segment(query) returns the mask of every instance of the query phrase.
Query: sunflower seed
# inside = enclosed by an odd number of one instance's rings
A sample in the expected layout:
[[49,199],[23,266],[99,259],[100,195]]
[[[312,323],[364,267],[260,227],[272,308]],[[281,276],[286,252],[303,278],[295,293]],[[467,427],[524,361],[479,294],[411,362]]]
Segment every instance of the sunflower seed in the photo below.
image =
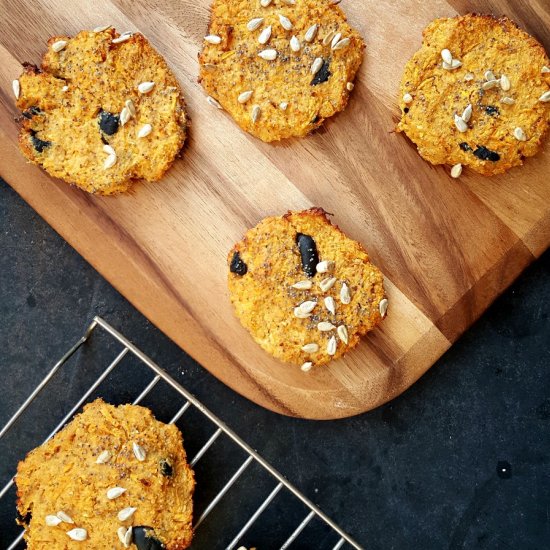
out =
[[271,36],[272,31],[272,27],[270,26],[266,26],[268,27],[264,28],[258,37],[258,42],[263,45],[267,43],[269,40]]
[[450,70],[452,69],[451,64],[444,61],[443,60],[442,65],[443,69]]
[[443,61],[449,64],[451,64],[453,59],[452,55],[449,49],[443,49],[441,52],[441,57]]
[[379,310],[380,314],[382,317],[383,319],[386,315],[388,306],[388,300],[385,298],[381,300],[379,304]]
[[119,521],[125,521],[131,517],[135,512],[138,509],[134,507],[128,507],[119,511],[117,516]]
[[546,66],[543,66],[541,70],[542,75],[543,74],[550,73],[550,67]]
[[301,48],[301,45],[299,40],[294,34],[290,40],[290,46],[291,50],[295,52],[299,52]]
[[473,105],[469,104],[468,105],[464,110],[461,117],[466,123],[471,119],[472,111],[472,106]]
[[95,33],[103,32],[111,27],[111,25],[106,25],[102,26],[99,26],[94,28],[93,31]]
[[319,262],[316,266],[316,271],[319,273],[326,273],[330,270],[333,265],[333,262],[327,260]]
[[550,102],[550,91],[547,91],[540,96],[539,99],[540,102]]
[[69,86],[68,85],[64,85],[62,88],[62,92],[67,92],[69,90]]
[[264,20],[264,18],[260,17],[258,18],[254,18],[250,20],[247,24],[247,30],[252,31],[253,31],[257,30]]
[[288,5],[294,5],[296,4],[296,0],[284,0],[284,2]]
[[527,137],[523,129],[519,127],[516,127],[513,132],[514,137],[519,141],[527,141]]
[[472,81],[475,77],[473,73],[469,72],[464,75],[464,81]]
[[488,70],[484,72],[484,77],[486,81],[495,80],[496,80],[496,78],[493,72],[494,71]]
[[150,92],[153,88],[155,85],[155,83],[150,81],[146,81],[148,82],[143,82],[138,85],[138,90],[141,94],[145,94]]
[[515,102],[515,100],[513,98],[509,97],[502,97],[500,101],[505,104],[509,105],[513,105]]
[[319,349],[319,348],[318,344],[314,343],[310,343],[305,345],[300,349],[306,353],[316,353]]
[[216,45],[221,43],[222,39],[220,36],[216,35],[208,35],[204,37],[204,40],[209,43],[212,44]]
[[312,288],[312,281],[310,280],[302,280],[290,286],[293,288],[300,290],[307,290]]
[[254,105],[252,109],[251,118],[252,122],[255,123],[257,122],[259,118],[261,113],[261,109],[260,106],[256,105]]
[[333,277],[329,277],[324,279],[319,283],[319,286],[323,292],[327,292],[335,284],[336,280],[337,279]]
[[294,307],[294,316],[301,319],[309,318],[311,315],[311,313],[305,313],[300,307],[296,307],[295,309]]
[[310,69],[310,72],[315,75],[321,68],[323,64],[323,58],[319,57],[317,57],[313,62]]
[[135,456],[138,461],[142,462],[144,461],[146,457],[146,453],[144,448],[135,442],[132,443],[133,452]]
[[17,80],[13,80],[12,85],[13,92],[17,100],[20,96],[20,84],[19,80],[15,79]]
[[128,109],[132,117],[135,117],[136,115],[136,111],[135,106],[132,100],[130,99],[125,101],[125,105]]
[[348,338],[348,333],[347,329],[345,325],[342,325],[338,326],[337,331],[338,336],[340,339],[344,344],[348,344],[349,339]]
[[115,487],[108,489],[106,493],[107,499],[112,500],[117,498],[123,494],[126,490],[125,488],[119,487]]
[[263,50],[258,53],[258,56],[265,60],[275,60],[277,56],[277,51],[274,49],[265,49],[267,50]]
[[285,16],[281,14],[279,14],[279,20],[282,27],[287,31],[292,29],[293,25],[291,21]]
[[402,98],[404,103],[407,104],[408,104],[412,103],[413,99],[412,95],[408,93],[405,93]]
[[304,372],[306,372],[310,371],[313,365],[313,363],[311,362],[306,362],[301,366],[301,370]]
[[74,520],[67,514],[63,511],[58,511],[56,515],[61,521],[70,524],[74,524]]
[[322,44],[325,46],[332,42],[331,41],[334,37],[336,33],[336,31],[330,31],[323,39]]
[[332,356],[336,353],[337,347],[337,341],[335,336],[332,336],[329,340],[327,344],[327,354]]
[[271,4],[272,0],[260,0],[260,5],[263,7],[267,7]]
[[131,528],[131,526],[128,530],[126,527],[122,526],[117,529],[117,534],[120,541],[125,547],[127,547],[126,542],[126,534]]
[[119,116],[121,126],[123,126],[130,120],[131,116],[129,109],[127,107],[123,107]]
[[351,92],[354,88],[354,86],[355,86],[353,82],[347,82],[346,85],[346,89]]
[[80,528],[74,528],[66,533],[72,540],[79,541],[83,541],[87,539],[87,533],[86,529]]
[[279,105],[280,109],[284,111],[287,109],[288,105],[288,103],[286,102],[281,102]]
[[500,84],[500,81],[496,79],[492,79],[485,82],[481,86],[483,90],[489,90],[493,88],[494,88]]
[[323,332],[327,332],[335,329],[336,328],[332,323],[324,321],[318,323],[317,327],[319,331]]
[[450,173],[451,177],[456,178],[458,178],[462,173],[462,163],[461,165],[460,163],[453,166],[452,167]]
[[298,306],[302,312],[307,313],[309,313],[313,311],[317,304],[317,302],[313,301],[305,301]]
[[62,521],[58,516],[54,515],[47,515],[45,518],[45,524],[48,526],[55,526],[59,525]]
[[340,4],[342,0],[331,0],[331,2],[329,2],[333,5],[337,5]]
[[350,38],[345,38],[337,42],[333,47],[332,45],[332,50],[338,50],[343,49],[349,46],[351,41],[350,42]]
[[455,69],[460,67],[462,66],[462,62],[457,59],[453,59],[451,63],[451,69]]
[[340,292],[340,300],[342,304],[349,304],[351,301],[351,297],[349,288],[347,284],[343,282]]
[[454,120],[456,128],[461,132],[464,132],[468,130],[468,126],[466,122],[459,115],[455,114],[454,116]]
[[247,102],[251,97],[253,93],[252,89],[247,91],[245,91],[238,95],[237,99],[239,103],[243,104]]
[[331,48],[335,48],[334,47],[338,42],[341,38],[342,34],[339,32],[338,32],[334,34],[332,39],[331,42]]
[[206,101],[212,106],[216,107],[216,108],[221,110],[223,108],[219,102],[212,97],[211,96],[207,96]]
[[106,144],[104,145],[103,146],[103,151],[108,154],[111,155],[115,155],[116,157],[116,153],[112,146]]
[[131,525],[126,532],[125,534],[123,543],[125,547],[129,547],[132,541],[133,529]]
[[105,160],[103,166],[103,167],[105,170],[110,168],[113,167],[117,160],[117,156],[115,155],[109,155]]
[[334,315],[335,313],[335,302],[333,297],[332,296],[328,296],[324,298],[324,303],[327,310]]
[[118,37],[112,40],[112,43],[115,44],[121,43],[131,38],[133,33],[128,31],[122,34]]
[[205,63],[203,66],[205,70],[211,71],[215,70],[217,67],[217,65],[212,63]]
[[65,48],[68,42],[64,40],[61,40],[54,42],[51,47],[54,52],[59,52]]
[[309,43],[313,41],[317,33],[319,27],[318,24],[313,24],[315,25],[310,26],[306,32],[304,36],[304,40]]
[[509,91],[511,87],[511,84],[509,79],[506,75],[502,74],[500,80],[500,86],[503,91]]
[[148,124],[144,124],[138,132],[137,137],[139,138],[143,138],[148,136],[152,131],[152,125],[147,123]]

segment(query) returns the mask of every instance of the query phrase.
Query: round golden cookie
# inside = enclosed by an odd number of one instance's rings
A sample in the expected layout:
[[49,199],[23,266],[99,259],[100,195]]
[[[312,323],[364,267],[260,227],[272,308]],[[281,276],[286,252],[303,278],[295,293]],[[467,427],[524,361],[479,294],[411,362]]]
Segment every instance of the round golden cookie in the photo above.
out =
[[[514,166],[523,164],[525,158],[537,154],[550,123],[550,81],[549,60],[541,44],[506,17],[496,18],[489,15],[469,15],[435,20],[424,30],[422,46],[406,65],[400,88],[400,104],[402,116],[397,129],[404,132],[417,146],[421,156],[433,164],[465,165],[485,175],[499,174]],[[459,175],[460,167],[456,167],[453,175]]]
[[194,486],[193,472],[187,464],[180,431],[174,424],[168,425],[158,422],[147,408],[131,405],[112,406],[99,399],[84,407],[84,412],[76,416],[68,425],[45,444],[30,452],[18,467],[16,479],[20,523],[26,527],[25,538],[28,550],[47,548],[53,550],[77,547],[77,543],[88,549],[122,548],[125,535],[128,547],[140,550],[180,550],[190,546],[192,535],[192,497]]
[[342,9],[328,0],[300,0],[294,3],[283,0],[214,0],[209,30],[200,57],[200,80],[213,105],[223,107],[243,129],[264,141],[269,142],[295,136],[304,136],[322,124],[325,119],[344,109],[353,86],[353,81],[363,58],[364,43],[359,34],[348,25]]
[[25,63],[23,74],[16,83],[17,107],[23,111],[19,140],[22,151],[29,160],[41,166],[51,175],[72,183],[89,192],[106,195],[126,191],[135,179],[158,180],[170,166],[184,143],[187,125],[183,97],[176,79],[164,60],[140,33],[119,35],[110,27],[104,30],[79,32],[75,37],[57,36],[50,39],[41,69]]
[[243,239],[233,247],[228,256],[229,270],[228,282],[231,300],[239,320],[263,349],[282,361],[302,365],[303,370],[308,370],[314,365],[322,365],[341,356],[358,343],[360,336],[375,328],[386,314],[387,304],[381,271],[369,261],[369,257],[362,245],[346,237],[337,226],[332,225],[325,211],[319,207],[299,212],[290,212],[282,216],[266,218],[247,232]]

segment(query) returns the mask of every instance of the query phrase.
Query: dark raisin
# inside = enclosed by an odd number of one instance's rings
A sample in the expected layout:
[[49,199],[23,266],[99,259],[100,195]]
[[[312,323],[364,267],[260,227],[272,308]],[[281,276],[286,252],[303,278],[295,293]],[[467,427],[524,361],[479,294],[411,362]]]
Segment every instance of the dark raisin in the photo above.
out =
[[486,105],[488,106],[485,106],[485,112],[490,116],[498,116],[500,113],[500,111],[498,107],[490,105]]
[[409,111],[410,110],[409,107],[405,107],[403,110],[406,115]]
[[316,124],[319,120],[320,118],[318,114],[316,115],[315,115],[311,121],[311,124]]
[[16,519],[18,524],[23,526],[27,526],[29,525],[32,518],[32,513],[29,509],[23,517],[17,510],[17,517]]
[[500,160],[500,156],[497,152],[490,150],[484,146],[478,146],[473,152],[474,155],[481,160],[488,160],[494,162]]
[[162,475],[165,476],[172,476],[173,474],[173,468],[171,463],[169,459],[161,459],[159,462],[159,469]]
[[34,116],[41,114],[42,114],[42,110],[35,106],[32,106],[32,107],[24,111],[22,114],[25,118],[30,119]]
[[119,125],[119,116],[115,114],[105,111],[101,111],[99,115],[99,126],[101,131],[107,135],[112,135],[116,133],[118,129]]
[[42,153],[44,149],[50,146],[52,142],[41,140],[40,138],[36,137],[35,132],[31,132],[31,138],[30,136],[31,142],[34,148],[38,153]]
[[323,61],[323,63],[319,71],[315,75],[312,80],[310,84],[313,86],[323,83],[327,81],[331,75],[331,73],[329,69],[330,65],[330,60],[328,59]]
[[316,272],[316,266],[319,262],[319,258],[315,241],[311,236],[300,233],[297,233],[296,240],[301,256],[302,268],[308,277],[313,277]]
[[246,263],[242,260],[238,252],[235,251],[232,258],[230,265],[230,271],[238,275],[242,276],[246,274],[248,270]]
[[133,537],[133,541],[136,546],[138,550],[160,550],[165,548],[164,544],[158,540],[155,536],[154,530],[150,527],[144,526],[134,526],[132,530]]
[[465,142],[461,142],[459,146],[460,146],[461,150],[466,151],[470,151],[473,149]]

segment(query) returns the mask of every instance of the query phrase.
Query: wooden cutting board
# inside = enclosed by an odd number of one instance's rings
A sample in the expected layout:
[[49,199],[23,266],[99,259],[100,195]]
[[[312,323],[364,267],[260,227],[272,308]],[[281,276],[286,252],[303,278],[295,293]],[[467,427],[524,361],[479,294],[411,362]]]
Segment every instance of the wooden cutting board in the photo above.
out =
[[[422,28],[434,18],[473,11],[509,15],[550,49],[550,2],[439,0],[430,1],[344,0],[343,5],[351,23],[359,29],[367,43],[366,56],[347,110],[308,138],[267,145],[243,133],[226,114],[211,107],[197,81],[197,57],[209,16],[209,0],[106,0],[71,2],[48,0],[29,2],[0,0],[0,15],[4,25],[0,37],[0,173],[29,204],[156,325],[224,383],[255,402],[283,414],[319,419],[346,417],[369,410],[400,394],[423,374],[535,257],[541,254],[550,244],[550,144],[535,158],[505,175],[486,179],[467,170],[459,180],[452,180],[444,168],[427,165],[403,136],[392,133],[397,119],[396,95],[403,65],[420,44]],[[20,74],[20,61],[39,62],[51,34],[71,34],[111,22],[120,31],[142,31],[167,60],[183,86],[193,124],[185,153],[160,183],[139,185],[128,195],[106,198],[91,196],[51,179],[36,167],[26,163],[16,146],[17,130],[11,81]],[[351,237],[362,242],[385,274],[390,305],[387,320],[344,359],[306,374],[271,358],[255,344],[233,315],[226,288],[226,254],[232,244],[263,217],[318,204],[334,214],[334,221]]]

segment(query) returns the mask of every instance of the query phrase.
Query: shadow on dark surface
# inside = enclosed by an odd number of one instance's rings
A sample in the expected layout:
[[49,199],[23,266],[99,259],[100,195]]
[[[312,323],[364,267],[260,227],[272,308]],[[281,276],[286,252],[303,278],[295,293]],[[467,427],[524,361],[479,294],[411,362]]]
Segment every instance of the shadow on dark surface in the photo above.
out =
[[[100,314],[209,407],[367,549],[433,548],[532,549],[546,548],[550,539],[550,378],[547,370],[550,357],[550,252],[543,255],[521,277],[418,383],[392,402],[372,412],[346,420],[315,422],[283,417],[260,408],[225,387],[178,348],[144,318],[42,220],[2,181],[0,185],[0,248],[2,255],[0,274],[0,366],[4,381],[0,386],[0,425],[4,424],[61,355],[79,338],[94,315]],[[60,387],[71,389],[39,398],[36,414],[22,419],[0,444],[0,482],[8,480],[21,454],[39,442],[72,406],[67,394],[83,389],[117,353],[117,346],[108,341],[78,354],[71,368],[59,375]],[[261,544],[259,550],[280,545],[282,510],[299,520],[303,510],[288,510],[283,500],[260,522],[243,544]],[[228,527],[246,521],[246,513],[271,490],[259,479],[247,487],[246,498],[221,505],[216,524]],[[146,381],[137,373],[124,377],[120,372],[102,388],[104,395],[120,402],[133,399]],[[203,462],[201,475],[212,480],[212,486],[197,487],[197,503],[205,502],[218,479],[220,464]],[[321,548],[324,535],[310,528],[300,538],[296,548]],[[161,392],[155,395],[155,414],[166,420],[175,405]],[[183,418],[178,423],[184,434],[199,423]],[[4,513],[0,517],[2,536],[13,519]],[[198,436],[186,442],[190,456],[198,443]],[[499,462],[507,462],[512,475],[497,468]],[[205,532],[215,528],[208,521],[203,525]],[[203,548],[199,531],[196,548]]]

